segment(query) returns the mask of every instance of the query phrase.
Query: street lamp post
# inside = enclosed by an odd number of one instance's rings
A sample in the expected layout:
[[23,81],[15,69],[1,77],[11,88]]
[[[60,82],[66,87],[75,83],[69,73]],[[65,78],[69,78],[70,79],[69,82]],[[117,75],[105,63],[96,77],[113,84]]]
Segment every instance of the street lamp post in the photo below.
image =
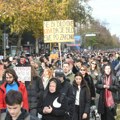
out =
[[3,35],[3,48],[4,52],[3,55],[4,53],[4,58],[6,58],[6,48],[9,48],[8,43],[8,33],[6,33],[6,24],[4,22]]
[[7,33],[3,33],[3,44],[4,54],[4,58],[6,58],[6,49],[8,46],[8,34]]

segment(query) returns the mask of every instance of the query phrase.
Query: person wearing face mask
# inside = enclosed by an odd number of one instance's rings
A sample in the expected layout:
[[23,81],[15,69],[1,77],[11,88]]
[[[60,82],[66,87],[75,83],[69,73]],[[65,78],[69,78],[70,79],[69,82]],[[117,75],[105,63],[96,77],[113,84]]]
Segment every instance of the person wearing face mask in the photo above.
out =
[[116,102],[117,98],[116,93],[118,89],[119,84],[117,79],[112,73],[112,68],[110,64],[105,64],[107,65],[104,65],[103,71],[104,71],[102,75],[101,76],[100,75],[96,84],[96,87],[99,92],[100,96],[99,97],[98,109],[98,113],[102,114],[101,115],[101,120],[115,120],[114,116],[116,115]]
[[3,79],[5,80],[4,82],[0,87],[0,110],[1,112],[5,112],[6,110],[5,96],[7,92],[8,93],[11,89],[12,90],[20,91],[22,93],[23,97],[23,108],[27,110],[29,110],[28,99],[28,94],[25,86],[22,82],[18,81],[18,77],[15,71],[15,70],[9,68],[7,69],[6,70],[3,75]]

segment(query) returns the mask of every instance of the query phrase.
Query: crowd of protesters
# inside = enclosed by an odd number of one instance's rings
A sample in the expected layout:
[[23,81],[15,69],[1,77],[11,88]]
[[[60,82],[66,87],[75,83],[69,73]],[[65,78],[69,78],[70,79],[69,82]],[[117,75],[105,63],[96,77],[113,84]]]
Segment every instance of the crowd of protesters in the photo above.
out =
[[[74,51],[67,53],[62,53],[62,62],[59,58],[57,59],[53,59],[48,56],[44,54],[40,55],[32,55],[26,56],[24,55],[12,57],[8,57],[0,61],[0,65],[4,65],[4,72],[0,81],[0,116],[1,120],[22,120],[20,117],[26,115],[30,117],[23,117],[24,120],[40,119],[43,120],[90,120],[91,107],[94,106],[96,107],[95,114],[101,120],[115,120],[117,105],[119,103],[120,99],[120,52],[112,51],[104,51],[98,50],[100,51]],[[14,67],[31,67],[31,80],[23,82],[19,80]],[[40,118],[39,119],[38,114],[41,114]],[[16,107],[13,105],[19,105]],[[62,68],[60,67],[62,63]],[[19,106],[19,111],[17,112]],[[6,118],[9,116],[9,119]]]

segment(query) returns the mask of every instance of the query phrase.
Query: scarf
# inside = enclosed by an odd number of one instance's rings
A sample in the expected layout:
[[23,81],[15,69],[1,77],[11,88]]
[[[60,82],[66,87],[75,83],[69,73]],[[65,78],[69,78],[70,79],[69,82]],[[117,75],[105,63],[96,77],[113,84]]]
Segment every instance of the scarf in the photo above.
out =
[[[114,105],[114,101],[113,98],[112,93],[109,89],[105,89],[105,103],[106,107],[110,107],[110,108],[114,107],[115,103]],[[109,76],[106,76],[105,78],[105,82],[104,80],[105,84],[106,85],[110,86],[112,81],[111,80],[110,74]]]

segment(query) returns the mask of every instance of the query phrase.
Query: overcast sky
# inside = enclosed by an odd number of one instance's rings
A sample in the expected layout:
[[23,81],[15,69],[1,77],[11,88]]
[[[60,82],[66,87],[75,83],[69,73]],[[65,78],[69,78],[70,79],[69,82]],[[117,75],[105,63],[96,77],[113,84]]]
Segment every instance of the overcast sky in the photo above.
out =
[[104,22],[108,23],[107,28],[110,30],[111,34],[115,34],[120,37],[120,0],[91,0],[89,3],[89,5],[93,8],[93,12],[92,13],[94,14],[92,14],[95,19],[99,19],[101,21],[106,21]]

